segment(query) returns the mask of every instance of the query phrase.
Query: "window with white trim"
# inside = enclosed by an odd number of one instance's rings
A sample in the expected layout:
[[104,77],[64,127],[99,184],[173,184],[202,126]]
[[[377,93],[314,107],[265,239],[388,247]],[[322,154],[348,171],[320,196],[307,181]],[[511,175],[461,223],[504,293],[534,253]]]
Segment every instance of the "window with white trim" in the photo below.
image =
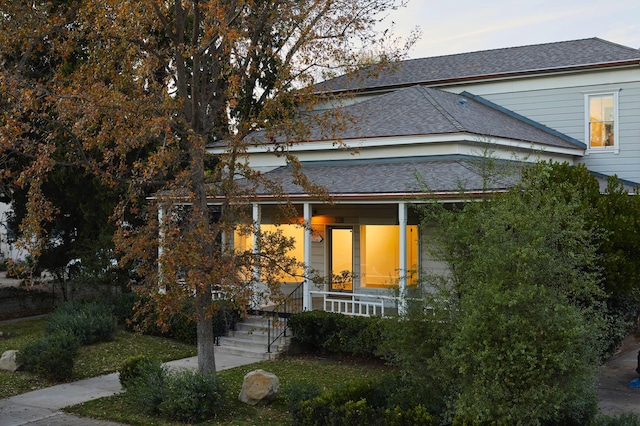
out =
[[586,117],[586,126],[585,133],[589,152],[618,152],[618,92],[610,93],[594,93],[585,95]]

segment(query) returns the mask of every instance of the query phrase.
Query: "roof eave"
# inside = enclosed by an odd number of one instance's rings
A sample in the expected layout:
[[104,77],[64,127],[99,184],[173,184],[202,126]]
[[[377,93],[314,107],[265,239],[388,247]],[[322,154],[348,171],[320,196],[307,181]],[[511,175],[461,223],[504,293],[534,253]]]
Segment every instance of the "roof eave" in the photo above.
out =
[[473,75],[453,78],[415,81],[389,85],[351,89],[350,88],[319,91],[312,92],[317,95],[335,95],[353,92],[356,93],[364,93],[381,92],[409,87],[417,85],[438,86],[452,85],[461,83],[498,80],[508,78],[513,78],[543,74],[562,74],[588,70],[606,69],[616,67],[627,67],[640,66],[640,58],[631,60],[619,61],[591,64],[578,65],[567,67],[557,67],[541,69],[527,70],[503,73]]
[[[500,188],[500,189],[473,191],[445,191],[423,192],[383,193],[340,193],[330,194],[330,200],[335,203],[346,202],[361,202],[384,201],[390,202],[405,201],[414,202],[422,200],[435,200],[460,201],[485,197],[489,195],[507,192],[509,188]],[[311,194],[288,194],[286,197],[267,194],[261,194],[246,200],[246,203],[262,202],[263,203],[279,203],[284,199],[294,202],[312,202],[323,203],[327,201]],[[223,199],[215,198],[208,198],[208,203],[214,204],[223,202]]]

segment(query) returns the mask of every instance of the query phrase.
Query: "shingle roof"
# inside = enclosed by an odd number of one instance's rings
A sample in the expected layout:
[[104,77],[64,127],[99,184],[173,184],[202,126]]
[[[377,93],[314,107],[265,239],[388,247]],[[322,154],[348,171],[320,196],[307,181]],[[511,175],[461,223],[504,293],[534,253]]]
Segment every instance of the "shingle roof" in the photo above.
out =
[[640,50],[620,45],[597,38],[515,47],[441,56],[402,61],[396,64],[392,64],[380,71],[364,71],[358,74],[345,75],[320,83],[316,87],[317,92],[334,91],[377,89],[418,84],[434,85],[445,82],[531,73],[541,73],[601,66],[608,66],[630,62],[640,62]]
[[[504,138],[562,148],[585,148],[582,143],[517,115],[471,95],[456,94],[422,86],[414,86],[375,97],[357,104],[342,107],[339,114],[348,117],[350,125],[338,130],[330,138],[340,140],[423,135],[439,135],[464,133],[476,135],[481,138],[486,136]],[[307,140],[326,140],[328,137],[325,125],[311,125]],[[259,143],[264,134],[258,133],[253,138],[255,142]]]
[[[441,158],[437,157],[401,158],[362,161],[354,160],[345,160],[302,163],[302,170],[311,181],[324,187],[331,194],[338,197],[347,197],[393,195],[400,197],[412,194],[445,193],[457,194],[463,189],[468,192],[505,190],[515,185],[520,176],[521,163],[503,162],[497,163],[502,173],[487,180],[483,172],[483,159],[459,156]],[[292,196],[304,195],[304,191],[297,185],[293,183],[290,167],[281,167],[266,173],[268,180],[280,182],[283,186],[284,191]]]

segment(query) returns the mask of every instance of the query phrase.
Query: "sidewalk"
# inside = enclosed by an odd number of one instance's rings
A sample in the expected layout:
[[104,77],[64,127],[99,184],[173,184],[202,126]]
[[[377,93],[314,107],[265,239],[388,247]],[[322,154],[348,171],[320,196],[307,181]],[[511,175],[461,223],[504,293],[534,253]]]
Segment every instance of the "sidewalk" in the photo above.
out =
[[[54,426],[118,426],[118,423],[82,418],[61,412],[60,409],[92,400],[113,395],[122,391],[119,381],[118,372],[107,375],[59,385],[0,400],[0,426],[17,426],[21,425]],[[219,371],[257,362],[260,360],[246,357],[215,353],[216,369]],[[197,357],[192,357],[165,363],[169,368],[176,368],[197,369]]]
[[612,416],[616,416],[624,413],[632,413],[640,416],[640,388],[630,388],[629,383],[633,380],[638,378],[638,374],[635,370],[638,365],[638,352],[640,349],[640,337],[635,335],[630,335],[624,340],[621,347],[616,354],[609,359],[600,371],[598,383],[598,407],[601,414]]

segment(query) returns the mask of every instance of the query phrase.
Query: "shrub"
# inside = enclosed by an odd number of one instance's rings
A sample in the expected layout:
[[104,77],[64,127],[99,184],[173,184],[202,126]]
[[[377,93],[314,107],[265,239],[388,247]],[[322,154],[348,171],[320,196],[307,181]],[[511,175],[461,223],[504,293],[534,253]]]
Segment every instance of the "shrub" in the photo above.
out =
[[[386,401],[385,397],[377,386],[371,383],[361,382],[354,382],[320,395],[314,398],[301,402],[298,411],[298,418],[294,419],[294,423],[302,426],[321,425],[362,424],[371,425],[376,424],[375,419],[380,419],[380,413]],[[348,417],[350,422],[344,421]]]
[[170,420],[189,423],[197,423],[213,417],[221,408],[224,391],[215,376],[189,371],[183,371],[178,373],[170,374],[165,383],[165,397],[159,405],[159,413]]
[[104,304],[96,302],[91,302],[81,303],[72,301],[62,305],[49,315],[45,331],[47,334],[51,334],[63,332],[76,336],[80,344],[84,345],[99,341],[112,341],[117,330],[116,320],[110,307]]
[[79,344],[76,336],[66,333],[55,333],[47,336],[39,340],[28,345],[18,352],[18,357],[17,361],[22,365],[25,370],[39,375],[53,381],[64,381],[70,379],[72,376],[74,361]]
[[407,404],[400,406],[394,403],[396,378],[386,376],[372,382],[352,382],[322,394],[318,394],[319,390],[315,385],[303,383],[291,385],[284,390],[294,425],[307,426],[341,425],[345,424],[356,425],[409,426],[430,426],[436,424],[434,418],[423,405],[412,406]]
[[303,383],[293,383],[283,387],[282,394],[287,402],[287,408],[292,416],[294,424],[299,424],[300,420],[300,407],[302,402],[318,397],[322,392],[317,384],[305,382]]
[[378,410],[368,404],[367,399],[361,399],[357,401],[350,400],[346,402],[341,406],[337,406],[331,411],[330,420],[330,424],[337,425],[372,425],[379,424]]
[[120,380],[126,390],[126,396],[145,414],[160,415],[170,420],[188,423],[197,423],[212,417],[219,411],[224,394],[224,388],[220,385],[215,376],[189,371],[182,371],[170,373],[159,363],[145,356],[139,355],[128,360],[121,372]]
[[637,414],[627,413],[619,416],[612,417],[610,416],[600,416],[590,423],[591,426],[640,426],[640,418]]
[[[171,338],[184,343],[197,344],[197,322],[191,318],[194,311],[193,300],[184,301],[179,311],[168,315],[164,320],[164,329],[157,325],[160,323],[154,301],[149,299],[142,299],[138,296],[131,295],[121,299],[118,309],[119,321],[125,323],[130,329],[139,328],[146,334]],[[215,337],[227,335],[228,330],[233,329],[240,316],[238,310],[233,308],[232,304],[227,301],[215,301],[218,307],[213,318],[213,328]],[[134,314],[133,306],[139,302],[145,307]]]
[[117,323],[123,326],[130,331],[134,330],[133,318],[134,312],[134,308],[139,301],[141,301],[141,297],[134,292],[127,292],[121,294],[119,298],[115,302],[113,311],[117,321]]
[[134,405],[138,407],[144,413],[154,415],[159,413],[159,406],[167,397],[166,383],[168,374],[166,368],[159,363],[155,362],[144,362],[138,361],[137,370],[130,379],[124,379],[127,384],[126,389],[126,395]]
[[119,380],[122,386],[125,390],[129,388],[135,380],[143,376],[146,371],[157,371],[160,366],[160,362],[145,355],[137,355],[133,356],[129,356],[119,371]]
[[355,355],[371,358],[377,357],[378,348],[381,342],[382,326],[385,319],[377,317],[353,317],[322,311],[308,311],[292,315],[288,321],[288,325],[296,341],[313,349],[331,353]]
[[433,417],[423,405],[418,405],[407,409],[402,409],[396,406],[392,409],[387,409],[384,414],[385,426],[432,426],[436,424]]

